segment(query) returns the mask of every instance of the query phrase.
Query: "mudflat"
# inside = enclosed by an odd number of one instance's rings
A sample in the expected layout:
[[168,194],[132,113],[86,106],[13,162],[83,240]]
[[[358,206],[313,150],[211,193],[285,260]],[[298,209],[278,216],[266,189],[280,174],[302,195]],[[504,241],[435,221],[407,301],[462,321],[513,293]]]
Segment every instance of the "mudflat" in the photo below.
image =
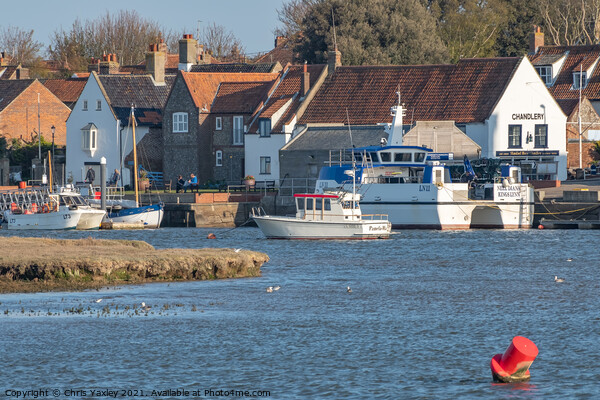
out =
[[0,293],[49,291],[60,290],[83,290],[113,285],[152,282],[183,281],[260,276],[260,267],[270,259],[265,253],[246,250],[204,248],[196,249],[157,249],[145,242],[132,240],[111,240],[87,238],[83,239],[65,239],[6,237],[0,239]]

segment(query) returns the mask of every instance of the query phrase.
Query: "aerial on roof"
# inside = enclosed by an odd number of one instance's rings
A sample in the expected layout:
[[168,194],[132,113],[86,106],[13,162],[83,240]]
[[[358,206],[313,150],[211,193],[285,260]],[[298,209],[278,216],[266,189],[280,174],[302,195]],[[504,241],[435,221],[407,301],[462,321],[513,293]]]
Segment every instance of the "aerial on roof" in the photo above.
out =
[[358,66],[338,67],[333,75],[325,81],[299,120],[299,124],[316,123],[347,123],[346,109],[352,125],[391,123],[390,108],[398,103],[398,91],[407,110],[405,122],[410,123],[417,120],[453,120],[459,123],[482,122],[488,118],[523,58],[462,59],[457,65],[380,66]]
[[220,84],[223,82],[272,82],[280,75],[275,73],[206,73],[184,72],[182,70],[181,75],[194,101],[195,106],[205,112],[210,112],[212,104]]
[[[587,76],[587,81],[582,89],[582,95],[591,100],[600,99],[600,45],[587,45],[585,46],[540,46],[535,54],[531,55],[530,59],[533,64],[537,66],[542,65],[551,65],[552,63],[548,61],[553,56],[561,57],[565,56],[566,58],[559,71],[554,71],[556,78],[548,88],[550,92],[556,100],[579,99],[579,90],[573,85],[574,81],[573,74],[580,71],[587,72],[591,67],[595,65],[591,75]],[[567,102],[559,103],[561,106],[568,105],[564,110],[568,115],[572,104]]]
[[162,111],[173,83],[175,79],[175,75],[165,75],[165,85],[155,85],[150,75],[97,75],[94,73],[106,94],[109,102],[118,119],[123,121],[127,121],[132,105],[135,109],[135,115],[138,123],[154,125],[162,122]]

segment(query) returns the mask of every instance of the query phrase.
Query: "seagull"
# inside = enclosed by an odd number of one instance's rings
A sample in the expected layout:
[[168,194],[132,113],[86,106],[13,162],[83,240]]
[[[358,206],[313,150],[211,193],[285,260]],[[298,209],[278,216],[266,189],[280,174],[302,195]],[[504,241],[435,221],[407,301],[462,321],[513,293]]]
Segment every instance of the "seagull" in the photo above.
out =
[[274,289],[273,290],[277,291],[278,290],[280,289],[280,286],[276,286],[272,288]]
[[238,248],[233,250],[237,253],[238,253],[243,249],[240,248]]
[[568,262],[572,262],[573,260],[573,258],[569,258],[565,260]]
[[351,290],[350,286],[347,287],[347,292],[350,293],[352,293],[352,288]]
[[104,299],[101,298],[94,301],[97,303],[99,303]]
[[147,311],[149,311],[151,308],[151,306],[147,306],[144,301],[143,303],[142,301],[141,306],[142,306],[142,310]]
[[565,279],[563,278],[559,278],[558,276],[554,276],[556,277],[554,278],[555,282],[560,283],[565,282]]
[[273,287],[270,286],[266,288],[266,292],[268,293],[272,293],[273,291]]

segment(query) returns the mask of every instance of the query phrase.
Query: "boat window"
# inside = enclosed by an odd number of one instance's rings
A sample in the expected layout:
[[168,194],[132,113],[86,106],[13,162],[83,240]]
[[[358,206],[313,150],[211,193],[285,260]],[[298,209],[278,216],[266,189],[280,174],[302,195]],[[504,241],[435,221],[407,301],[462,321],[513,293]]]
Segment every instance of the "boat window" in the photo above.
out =
[[331,199],[327,198],[328,199],[323,199],[325,200],[324,205],[325,208],[323,208],[327,211],[330,211],[331,209]]
[[371,161],[373,162],[377,162],[379,161],[378,154],[377,152],[370,152]]
[[297,199],[296,197],[297,205],[297,209],[299,210],[303,210],[304,208],[304,198],[302,198],[298,197]]
[[379,154],[382,162],[390,162],[391,160],[391,153],[389,152],[380,152]]
[[361,162],[362,160],[362,153],[358,152],[354,152],[354,157],[357,162]]
[[425,159],[426,153],[424,153],[418,152],[420,153],[415,153],[415,162],[421,162]]
[[322,198],[319,198],[315,199],[315,209],[318,210],[322,210],[322,204],[323,206]]
[[395,153],[394,156],[394,161],[397,162],[410,162],[411,160],[411,153]]
[[306,198],[306,209],[309,210],[313,210],[313,198]]

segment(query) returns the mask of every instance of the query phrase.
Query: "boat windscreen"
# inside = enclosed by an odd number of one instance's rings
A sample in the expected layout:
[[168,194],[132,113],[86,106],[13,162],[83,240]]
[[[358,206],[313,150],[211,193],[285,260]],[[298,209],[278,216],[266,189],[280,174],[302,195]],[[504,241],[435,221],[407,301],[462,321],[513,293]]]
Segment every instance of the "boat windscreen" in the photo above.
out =
[[425,157],[426,157],[426,153],[422,152],[416,152],[415,154],[414,152],[415,160],[413,161],[417,162],[421,162],[424,161]]

